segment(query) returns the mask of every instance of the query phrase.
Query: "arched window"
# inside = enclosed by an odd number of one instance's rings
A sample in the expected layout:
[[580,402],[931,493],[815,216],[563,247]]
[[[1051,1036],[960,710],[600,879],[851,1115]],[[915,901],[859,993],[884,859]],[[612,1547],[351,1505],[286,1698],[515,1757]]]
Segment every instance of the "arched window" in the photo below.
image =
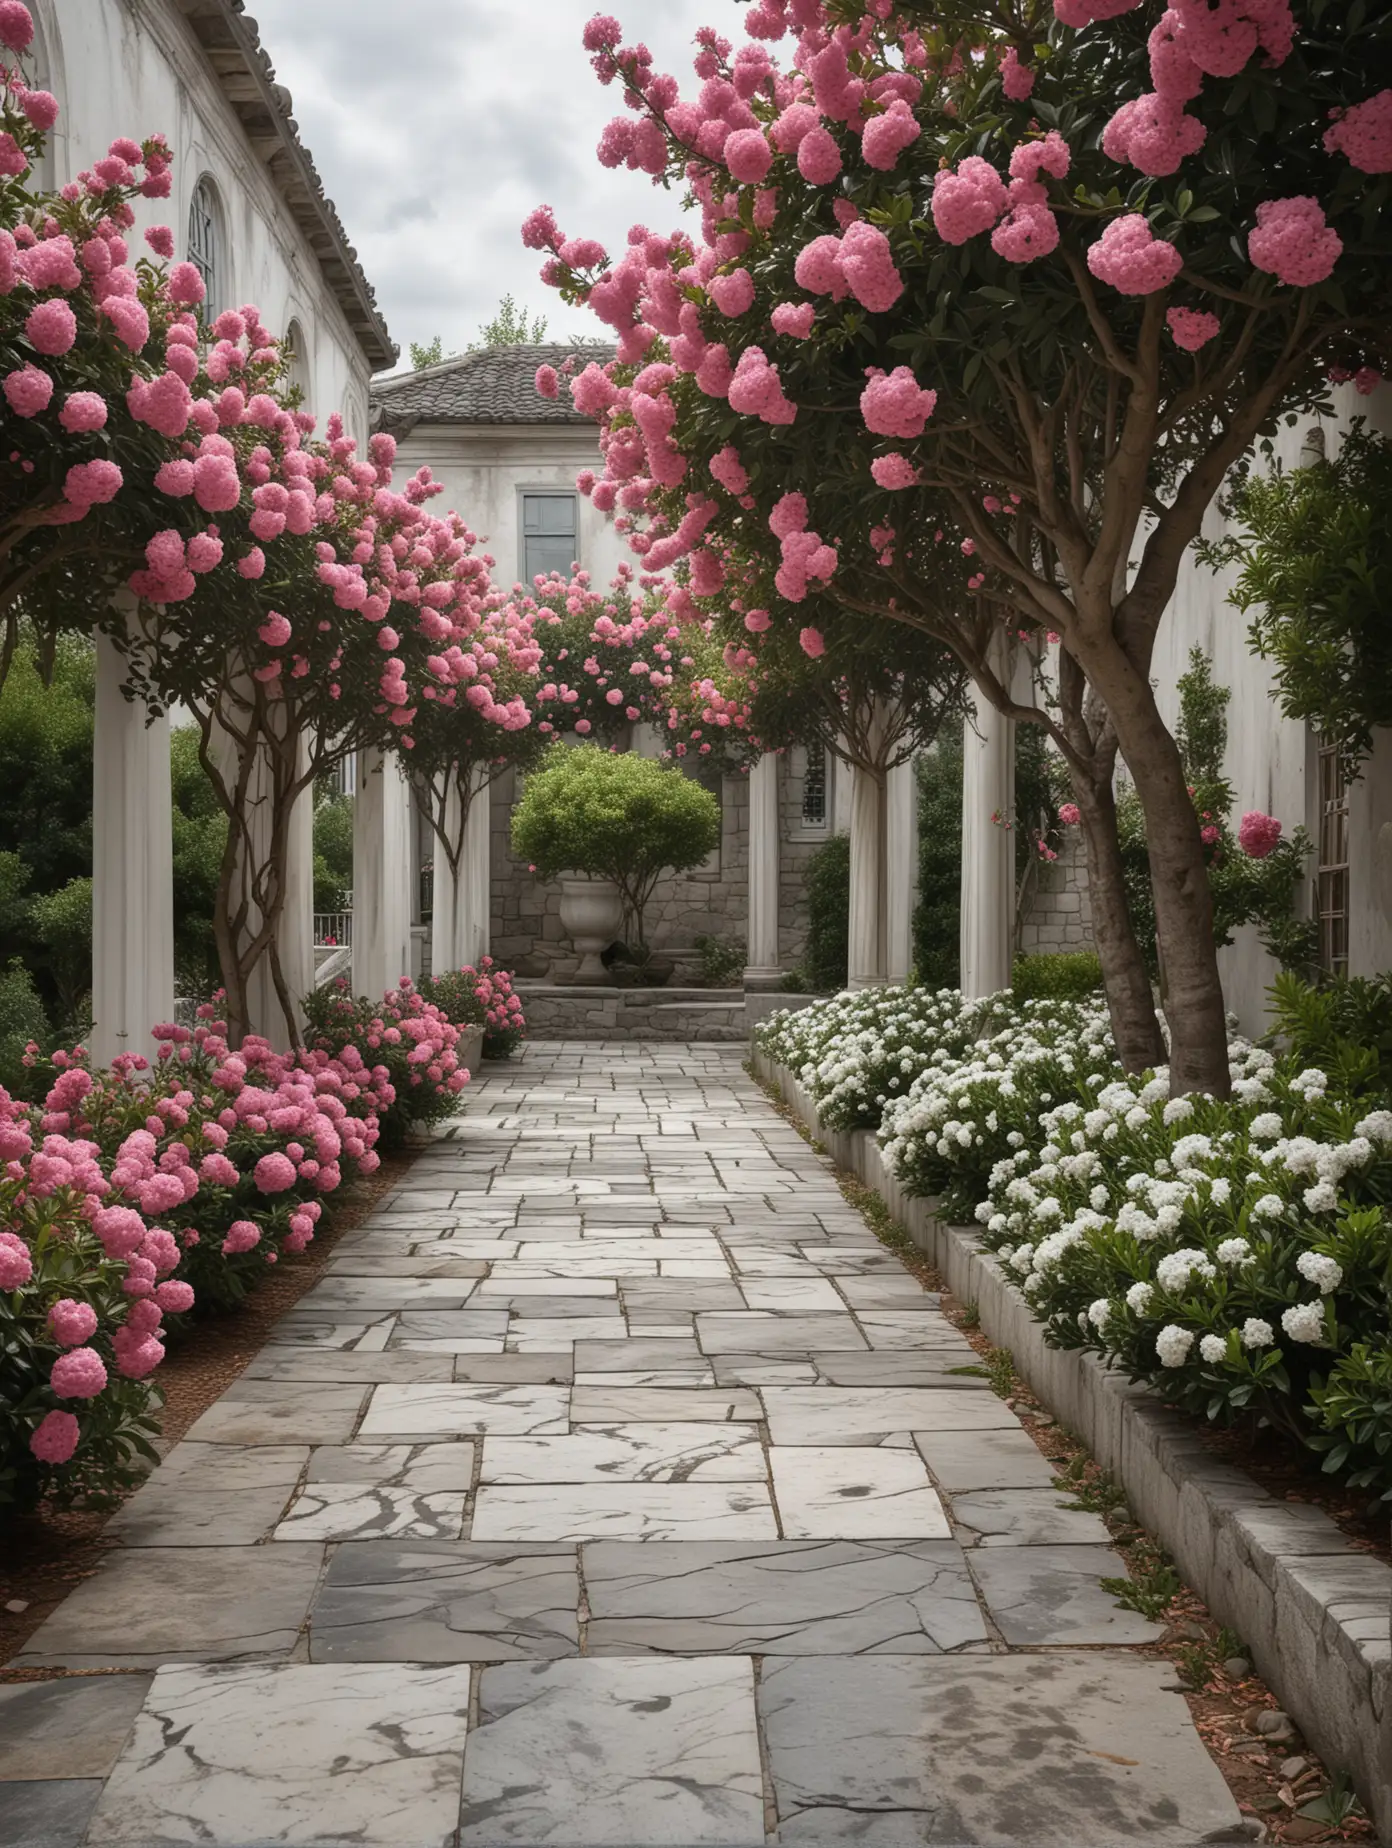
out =
[[56,143],[65,133],[65,124],[61,109],[63,99],[57,47],[56,26],[45,24],[44,9],[32,5],[34,37],[23,61],[25,77],[32,88],[58,94],[60,106],[58,125],[45,136],[45,152],[34,166],[29,184],[34,190],[54,190],[60,182]]
[[289,322],[286,334],[286,346],[289,352],[289,383],[299,388],[307,406],[311,393],[311,371],[307,344],[301,323],[295,318]]
[[216,188],[210,178],[204,176],[195,187],[190,206],[188,234],[188,255],[203,278],[207,295],[202,309],[207,320],[215,318],[225,306],[222,295],[226,282],[226,245],[222,207]]

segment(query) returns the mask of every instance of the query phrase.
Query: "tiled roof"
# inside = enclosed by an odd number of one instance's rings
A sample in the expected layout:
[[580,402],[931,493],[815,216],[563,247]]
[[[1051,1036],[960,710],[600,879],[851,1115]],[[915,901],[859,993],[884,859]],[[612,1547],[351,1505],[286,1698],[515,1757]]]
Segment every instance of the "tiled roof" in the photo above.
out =
[[401,435],[418,424],[588,424],[591,420],[576,412],[563,382],[559,398],[549,401],[536,391],[534,379],[537,368],[544,363],[559,368],[566,359],[574,359],[576,372],[591,361],[603,364],[614,357],[613,347],[584,347],[558,343],[484,348],[417,371],[375,382],[372,388],[373,425]]
[[231,108],[240,120],[255,155],[261,160],[308,242],[361,347],[374,371],[394,365],[399,355],[376,304],[375,296],[333,205],[327,197],[309,153],[300,140],[289,91],[275,80],[274,68],[260,44],[256,22],[245,14],[245,0],[177,0],[178,7],[200,44]]

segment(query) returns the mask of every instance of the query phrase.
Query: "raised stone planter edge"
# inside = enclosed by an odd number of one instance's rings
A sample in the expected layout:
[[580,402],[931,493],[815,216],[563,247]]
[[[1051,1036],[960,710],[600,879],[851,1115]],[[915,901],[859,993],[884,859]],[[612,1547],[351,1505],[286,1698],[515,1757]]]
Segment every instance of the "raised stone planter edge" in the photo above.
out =
[[1124,1488],[1134,1516],[1174,1558],[1182,1575],[1219,1621],[1236,1632],[1264,1680],[1331,1770],[1346,1770],[1385,1842],[1392,1842],[1392,1568],[1355,1547],[1320,1509],[1277,1499],[1244,1472],[1219,1460],[1180,1414],[1085,1353],[1049,1348],[1025,1298],[980,1244],[975,1228],[948,1225],[937,1218],[932,1201],[909,1197],[890,1173],[872,1133],[823,1129],[812,1099],[793,1075],[754,1047],[752,1063],[838,1164],[872,1187],[959,1300],[978,1305],[981,1327],[994,1344],[1010,1349],[1018,1374]]

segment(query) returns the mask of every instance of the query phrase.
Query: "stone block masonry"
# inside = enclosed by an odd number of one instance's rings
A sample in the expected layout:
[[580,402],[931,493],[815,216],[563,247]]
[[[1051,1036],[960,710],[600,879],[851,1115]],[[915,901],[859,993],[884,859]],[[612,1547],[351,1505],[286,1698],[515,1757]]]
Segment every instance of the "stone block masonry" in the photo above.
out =
[[1018,949],[1024,954],[1075,952],[1093,947],[1086,852],[1079,828],[1066,829],[1057,861],[1037,865],[1034,886],[1020,920]]
[[[973,1350],[842,1198],[829,1171],[742,1072],[740,1047],[531,1043],[516,1063],[475,1082],[401,1187],[338,1243],[326,1273],[116,1519],[113,1549],[31,1637],[23,1666],[132,1670],[131,1689],[85,1676],[0,1690],[0,1839],[19,1808],[23,1835],[102,1848],[227,1848],[315,1842],[370,1848],[664,1842],[754,1848],[863,1834],[889,1844],[1012,1842],[1054,1848],[1233,1839],[1242,1822],[1164,1662],[1143,1653],[1159,1627],[1117,1606],[1098,1580],[1122,1569],[1099,1519],[1075,1511],[1014,1415],[968,1367]],[[46,1746],[57,1736],[70,1746],[61,1777]]]

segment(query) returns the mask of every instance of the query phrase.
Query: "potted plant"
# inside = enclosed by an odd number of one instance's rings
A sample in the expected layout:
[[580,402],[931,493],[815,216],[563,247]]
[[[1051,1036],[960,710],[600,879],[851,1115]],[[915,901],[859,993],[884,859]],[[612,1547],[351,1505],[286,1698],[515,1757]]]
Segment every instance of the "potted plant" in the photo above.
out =
[[[574,747],[557,746],[529,781],[512,820],[513,848],[545,878],[577,874],[563,886],[562,918],[582,956],[580,979],[607,979],[600,959],[622,918],[625,953],[620,963],[650,981],[666,980],[646,941],[645,908],[662,873],[684,871],[700,863],[720,842],[720,805],[715,797],[676,768],[632,753],[615,754],[591,744]],[[600,916],[606,889],[618,909]]]

